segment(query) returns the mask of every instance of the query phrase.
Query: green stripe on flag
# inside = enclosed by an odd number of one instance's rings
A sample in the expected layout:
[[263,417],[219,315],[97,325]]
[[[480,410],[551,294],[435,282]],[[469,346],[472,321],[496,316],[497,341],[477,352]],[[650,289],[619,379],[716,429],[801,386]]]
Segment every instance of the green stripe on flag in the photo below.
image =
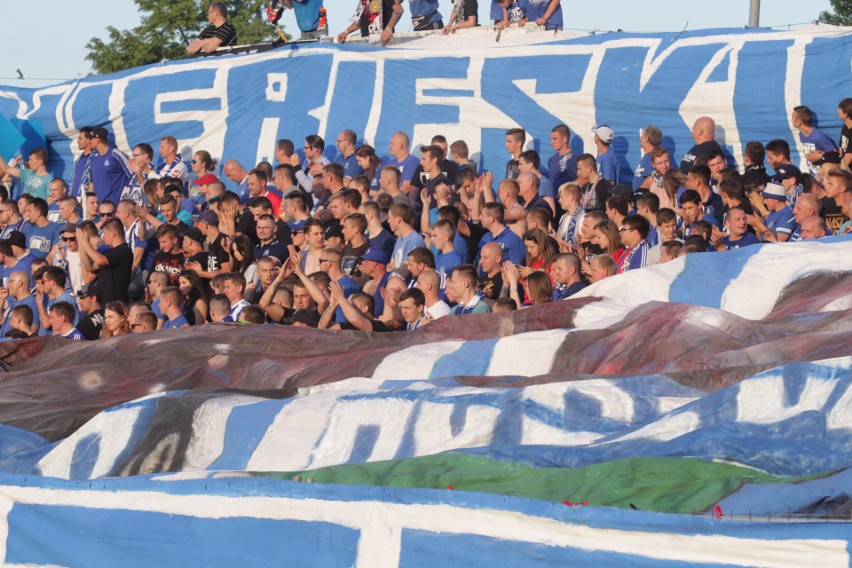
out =
[[745,484],[790,483],[807,478],[781,478],[733,464],[716,463],[690,458],[634,457],[578,468],[539,468],[493,460],[485,457],[456,453],[447,453],[438,455],[362,464],[336,466],[300,472],[277,472],[259,474],[264,476],[332,484],[444,489],[451,485],[457,490],[481,492],[560,502],[569,501],[576,503],[587,501],[590,505],[626,508],[633,506],[639,509],[673,513],[692,513],[706,511]]

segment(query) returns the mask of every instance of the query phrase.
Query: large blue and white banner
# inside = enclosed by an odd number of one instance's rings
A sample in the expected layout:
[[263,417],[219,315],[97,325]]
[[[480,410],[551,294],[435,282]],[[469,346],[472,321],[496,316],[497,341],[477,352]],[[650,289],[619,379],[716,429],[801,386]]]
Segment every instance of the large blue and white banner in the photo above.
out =
[[391,135],[398,130],[410,133],[413,145],[427,143],[435,133],[466,141],[482,168],[500,172],[507,158],[503,145],[506,128],[522,127],[529,133],[528,145],[548,158],[550,128],[564,122],[574,131],[573,149],[594,152],[592,127],[603,122],[614,127],[614,146],[625,178],[641,158],[638,136],[644,126],[652,123],[663,129],[664,143],[678,160],[691,147],[690,129],[697,116],[709,115],[717,120],[717,138],[740,164],[745,143],[782,137],[790,142],[798,161],[797,137],[789,118],[793,107],[804,103],[815,112],[820,127],[836,140],[841,126],[835,111],[839,100],[852,94],[852,30],[822,25],[787,31],[755,30],[719,30],[658,34],[611,33],[588,36],[546,32],[496,34],[485,29],[465,35],[425,37],[397,48],[325,44],[294,44],[264,53],[170,62],[33,90],[0,87],[0,115],[41,121],[50,146],[52,171],[69,177],[79,127],[107,124],[123,152],[144,141],[156,148],[162,135],[175,135],[183,148],[208,150],[216,158],[235,158],[247,165],[272,158],[276,139],[289,137],[299,148],[305,135],[317,133],[327,139],[330,155],[335,152],[333,141],[341,129],[350,128],[384,155]]

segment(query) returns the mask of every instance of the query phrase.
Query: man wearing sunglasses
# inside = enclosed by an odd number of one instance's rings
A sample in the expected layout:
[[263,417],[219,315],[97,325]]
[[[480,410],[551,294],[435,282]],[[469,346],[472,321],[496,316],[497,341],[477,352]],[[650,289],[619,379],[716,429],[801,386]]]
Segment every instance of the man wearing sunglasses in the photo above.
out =
[[70,284],[71,291],[75,293],[83,287],[83,279],[82,262],[80,258],[78,245],[76,235],[76,225],[71,222],[62,226],[60,234],[60,241],[56,244],[47,258],[48,262],[52,265],[63,269]]
[[35,297],[42,325],[39,335],[47,335],[49,330],[52,330],[52,323],[48,317],[50,309],[59,302],[66,302],[74,307],[73,323],[75,327],[79,321],[79,314],[75,297],[66,291],[66,275],[64,270],[58,267],[52,266],[36,272],[34,278],[37,282]]

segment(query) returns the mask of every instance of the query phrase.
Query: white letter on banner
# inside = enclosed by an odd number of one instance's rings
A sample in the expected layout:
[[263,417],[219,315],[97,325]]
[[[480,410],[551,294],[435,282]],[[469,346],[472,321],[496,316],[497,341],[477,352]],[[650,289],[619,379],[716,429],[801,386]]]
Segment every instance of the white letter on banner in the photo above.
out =
[[[270,117],[263,120],[258,139],[258,149],[256,158],[256,162],[266,161],[272,158],[267,153],[276,143],[280,120],[278,117]],[[268,83],[265,93],[267,100],[275,102],[284,102],[286,98],[288,82],[288,77],[287,73],[268,73],[267,78]]]
[[288,80],[288,75],[285,73],[270,73],[267,75],[268,83],[265,93],[267,100],[275,102],[284,102],[286,97]]
[[823,410],[829,398],[839,383],[834,380],[823,380],[810,377],[806,379],[798,402],[791,406],[785,405],[785,386],[783,378],[780,374],[757,379],[751,379],[740,383],[737,399],[737,422],[745,422],[759,424],[774,424],[809,411],[818,411]]

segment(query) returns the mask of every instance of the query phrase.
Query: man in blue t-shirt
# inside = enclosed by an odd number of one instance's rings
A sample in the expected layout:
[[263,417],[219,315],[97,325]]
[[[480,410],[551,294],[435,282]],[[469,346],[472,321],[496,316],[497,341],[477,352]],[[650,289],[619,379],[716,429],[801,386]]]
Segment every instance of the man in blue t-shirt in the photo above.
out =
[[355,155],[357,139],[355,132],[347,129],[340,132],[337,137],[336,144],[338,150],[338,154],[332,162],[342,165],[344,169],[344,184],[348,185],[348,182],[353,178],[364,173],[364,171],[359,164]]
[[438,30],[443,28],[442,15],[438,10],[439,4],[438,0],[409,0],[412,24],[415,31]]
[[390,228],[397,237],[397,239],[394,245],[388,270],[393,271],[405,270],[404,260],[408,257],[409,252],[415,248],[425,246],[425,242],[422,236],[414,230],[413,226],[414,218],[414,214],[409,206],[401,203],[395,203],[391,207],[388,213],[388,223]]
[[47,335],[49,331],[53,331],[49,321],[49,310],[58,303],[65,302],[72,306],[73,313],[69,318],[75,327],[79,321],[79,314],[75,297],[65,290],[67,279],[64,270],[58,267],[52,266],[41,269],[36,272],[36,290],[35,297],[40,319],[44,325],[39,331],[39,335]]
[[[833,141],[824,133],[818,128],[813,125],[813,115],[811,110],[806,106],[798,106],[793,109],[791,117],[792,126],[799,130],[799,138],[802,145],[802,155],[806,156],[813,152],[835,152],[837,149]],[[819,167],[808,161],[808,166],[814,176],[819,173]]]
[[420,163],[418,158],[410,154],[409,150],[410,146],[410,139],[406,133],[401,131],[394,134],[391,138],[389,145],[389,150],[392,160],[382,166],[394,166],[399,168],[401,174],[400,185],[400,189],[407,194],[411,191],[411,180],[415,171]]
[[787,197],[785,187],[778,182],[769,182],[766,186],[762,195],[766,212],[765,220],[761,220],[757,215],[752,218],[756,231],[762,236],[764,241],[787,242],[796,227],[793,211],[786,205]]
[[480,216],[482,227],[487,231],[479,243],[479,251],[488,243],[495,242],[501,246],[503,259],[511,261],[514,265],[523,266],[525,262],[526,248],[522,239],[504,224],[505,207],[500,203],[492,202],[485,204],[482,208]]
[[611,147],[614,136],[613,129],[607,125],[600,125],[593,128],[592,131],[595,135],[594,141],[598,152],[597,159],[598,171],[604,179],[608,181],[614,186],[619,184],[619,169],[617,157]]
[[548,30],[563,30],[563,15],[560,0],[527,0],[528,7],[527,12],[527,18],[532,21]]
[[[362,291],[357,283],[343,272],[341,266],[342,254],[340,250],[335,248],[325,248],[320,255],[320,270],[327,273],[332,282],[336,282],[342,287],[345,297],[347,298],[354,293]],[[339,323],[343,323],[347,321],[342,308],[338,306],[335,312],[335,322]]]
[[82,199],[89,190],[89,185],[91,178],[90,165],[90,161],[94,145],[92,141],[92,127],[84,127],[79,130],[77,141],[78,148],[82,153],[74,162],[73,171],[69,194],[75,198]]
[[640,136],[640,147],[643,153],[642,157],[634,172],[634,176],[632,185],[634,192],[641,187],[642,187],[646,180],[654,171],[651,152],[661,144],[662,138],[661,130],[657,126],[649,125],[642,132]]
[[122,193],[134,175],[129,165],[128,158],[116,148],[108,146],[108,131],[102,127],[92,128],[94,147],[94,151],[90,160],[91,183],[92,189],[97,196],[99,202],[109,200],[116,204],[120,201]]
[[728,230],[728,234],[722,237],[715,235],[711,237],[710,243],[718,251],[735,250],[747,246],[760,243],[759,239],[752,233],[748,231],[748,215],[742,207],[736,206],[729,209],[726,216],[725,224]]
[[300,40],[308,40],[317,39],[328,36],[328,27],[326,10],[323,6],[323,0],[283,0],[283,4],[288,8],[293,9],[297,25],[301,33]]
[[679,200],[681,206],[683,222],[683,238],[688,237],[692,232],[696,221],[706,221],[721,231],[721,226],[718,220],[712,214],[707,212],[701,202],[701,197],[697,191],[690,189],[682,193]]
[[20,178],[21,183],[16,185],[12,198],[17,199],[24,193],[47,200],[49,193],[49,185],[53,178],[46,168],[48,157],[47,149],[38,148],[30,152],[27,162],[28,168],[12,166],[0,155],[0,174],[6,174]]
[[83,340],[84,336],[75,326],[72,320],[76,320],[76,304],[65,301],[60,301],[55,303],[49,308],[48,319],[49,323],[54,335],[76,340]]
[[25,226],[24,233],[27,238],[27,246],[33,254],[39,257],[46,257],[57,243],[59,242],[61,225],[49,221],[47,216],[48,214],[48,203],[43,199],[36,197],[28,207],[28,211],[30,224]]
[[33,334],[33,327],[39,328],[41,323],[40,314],[35,297],[30,292],[31,288],[29,271],[26,272],[18,270],[3,275],[4,280],[8,279],[6,286],[8,290],[8,295],[5,299],[5,305],[3,311],[3,322],[0,328],[0,338],[4,338],[7,332],[13,329],[12,314],[12,309],[17,306],[26,306],[30,309],[32,320],[27,326],[27,334]]
[[167,287],[161,290],[158,297],[160,301],[160,308],[166,319],[162,326],[163,330],[167,329],[188,327],[189,323],[182,310],[182,295],[180,291],[177,287]]
[[564,184],[575,180],[577,175],[577,160],[569,144],[570,138],[570,130],[567,125],[561,124],[554,127],[551,132],[550,140],[552,148],[557,152],[548,160],[548,177],[554,190],[557,191]]

